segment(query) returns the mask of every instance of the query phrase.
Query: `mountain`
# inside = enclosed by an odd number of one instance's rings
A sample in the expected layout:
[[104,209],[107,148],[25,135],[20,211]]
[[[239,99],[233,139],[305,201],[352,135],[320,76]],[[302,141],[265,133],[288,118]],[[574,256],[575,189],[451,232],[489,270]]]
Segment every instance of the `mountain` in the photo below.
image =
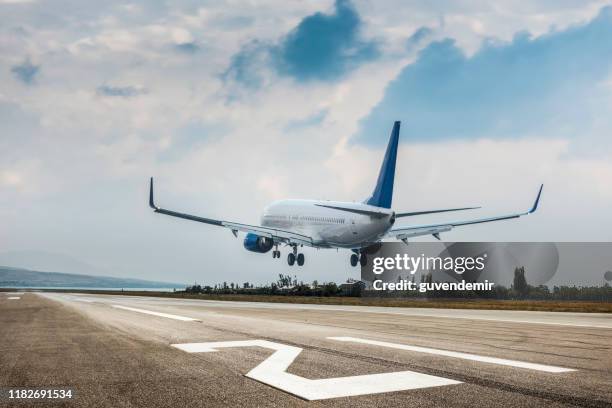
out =
[[69,255],[58,253],[34,250],[24,250],[22,251],[12,251],[0,253],[0,265],[17,268],[24,268],[36,271],[60,271],[73,274],[80,274],[103,275],[107,274],[105,270],[98,268]]
[[173,283],[124,278],[109,277],[55,272],[43,272],[20,268],[0,266],[0,287],[69,287],[92,288],[184,288],[186,284],[178,283]]

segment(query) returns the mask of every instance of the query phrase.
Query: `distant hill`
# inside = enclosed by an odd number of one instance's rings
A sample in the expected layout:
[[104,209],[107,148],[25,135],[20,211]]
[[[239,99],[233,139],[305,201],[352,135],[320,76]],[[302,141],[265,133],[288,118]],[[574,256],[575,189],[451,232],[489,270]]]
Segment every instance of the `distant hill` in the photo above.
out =
[[66,273],[54,272],[44,272],[36,271],[20,268],[0,266],[0,287],[71,287],[94,288],[184,288],[185,284],[122,278],[99,276]]
[[99,275],[109,275],[108,271],[89,264],[70,255],[66,254],[36,250],[22,250],[16,251],[0,252],[0,265],[8,267],[28,269],[33,271],[52,272],[60,271],[64,273],[76,274]]

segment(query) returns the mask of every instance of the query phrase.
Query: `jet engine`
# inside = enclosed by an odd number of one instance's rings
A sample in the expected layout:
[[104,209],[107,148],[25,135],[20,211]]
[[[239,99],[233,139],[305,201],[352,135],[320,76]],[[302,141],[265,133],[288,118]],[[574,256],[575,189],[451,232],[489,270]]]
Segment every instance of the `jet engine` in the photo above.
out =
[[249,251],[261,253],[265,253],[271,250],[274,244],[273,239],[265,237],[252,233],[247,233],[244,239],[243,247]]

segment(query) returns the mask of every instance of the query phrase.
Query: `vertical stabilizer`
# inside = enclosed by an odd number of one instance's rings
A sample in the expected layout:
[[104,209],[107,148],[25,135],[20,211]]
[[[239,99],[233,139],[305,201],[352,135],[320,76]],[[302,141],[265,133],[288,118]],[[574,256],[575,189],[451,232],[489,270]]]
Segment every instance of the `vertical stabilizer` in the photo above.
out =
[[396,121],[394,124],[390,139],[379,174],[376,186],[370,198],[367,199],[366,203],[374,206],[386,208],[391,208],[393,192],[394,181],[400,126],[400,121]]

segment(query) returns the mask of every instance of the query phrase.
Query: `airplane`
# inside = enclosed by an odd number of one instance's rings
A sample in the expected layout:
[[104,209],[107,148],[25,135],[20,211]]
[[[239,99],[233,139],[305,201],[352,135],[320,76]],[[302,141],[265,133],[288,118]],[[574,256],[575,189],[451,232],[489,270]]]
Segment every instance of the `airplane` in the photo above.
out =
[[408,244],[408,239],[420,236],[431,235],[440,241],[440,234],[450,231],[456,227],[512,219],[533,213],[537,210],[543,187],[541,185],[534,203],[528,211],[493,217],[426,225],[408,226],[395,226],[396,219],[400,218],[431,214],[475,209],[481,207],[468,207],[408,212],[396,212],[391,209],[400,127],[400,121],[395,121],[375,187],[370,197],[360,203],[319,200],[289,199],[274,202],[264,209],[260,225],[252,225],[185,214],[157,207],[154,202],[153,191],[153,178],[150,179],[149,206],[157,213],[212,225],[227,228],[238,238],[238,231],[246,233],[243,244],[246,250],[258,253],[266,253],[273,249],[272,254],[273,258],[281,258],[281,253],[278,247],[282,244],[292,248],[287,257],[288,265],[305,265],[305,255],[298,250],[304,246],[318,248],[343,248],[351,250],[350,262],[351,266],[367,266],[367,256],[377,251],[383,239],[396,239]]

